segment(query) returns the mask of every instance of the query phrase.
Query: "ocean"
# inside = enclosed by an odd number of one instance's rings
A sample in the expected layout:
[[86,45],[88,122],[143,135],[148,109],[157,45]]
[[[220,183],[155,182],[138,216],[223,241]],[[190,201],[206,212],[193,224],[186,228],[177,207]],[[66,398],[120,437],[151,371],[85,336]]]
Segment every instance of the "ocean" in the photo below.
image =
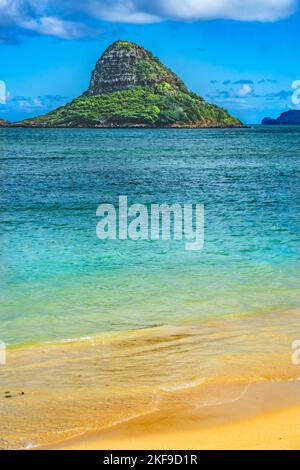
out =
[[[117,396],[115,404],[110,403],[114,418],[120,420],[157,406],[161,394],[200,385],[209,377],[221,380],[243,377],[244,381],[266,378],[294,378],[300,375],[290,364],[291,342],[300,338],[299,293],[299,185],[300,126],[255,126],[241,129],[0,129],[2,227],[0,340],[8,346],[8,366],[0,369],[3,387],[20,391],[26,388],[27,411],[20,405],[16,429],[24,428],[26,439],[9,424],[2,447],[30,446],[53,439],[59,433],[69,436],[87,429],[87,423],[70,411],[84,401],[90,429],[111,424],[111,415],[103,415],[103,389],[107,400]],[[203,204],[205,209],[205,241],[201,251],[187,251],[181,240],[99,240],[96,235],[98,205],[104,203],[117,204],[119,195],[127,195],[129,203],[156,204]],[[57,417],[64,414],[64,421],[49,421],[49,408],[38,397],[41,389],[52,393],[48,403],[57,402]],[[34,419],[41,419],[45,414],[43,437],[34,428]],[[11,413],[6,400],[0,409],[3,419]],[[30,432],[26,427],[29,412],[31,422]],[[139,389],[142,399],[133,398]],[[66,389],[69,393],[67,404],[64,397]],[[64,360],[64,375],[60,367]]]

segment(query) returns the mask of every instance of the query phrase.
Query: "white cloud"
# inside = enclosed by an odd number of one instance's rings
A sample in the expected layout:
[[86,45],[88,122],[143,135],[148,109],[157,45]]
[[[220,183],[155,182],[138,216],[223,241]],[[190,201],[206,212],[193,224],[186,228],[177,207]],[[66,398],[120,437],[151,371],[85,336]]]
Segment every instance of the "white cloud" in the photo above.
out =
[[238,90],[237,91],[235,96],[240,97],[245,97],[251,95],[253,92],[253,86],[252,86],[249,84],[243,84],[241,88]]
[[214,19],[229,19],[245,21],[275,21],[289,16],[296,10],[297,0],[117,0],[113,1],[109,0],[86,0],[82,6],[82,10],[88,11],[95,16],[109,21],[130,22],[152,22],[162,20],[182,20],[186,21]]
[[[84,23],[72,18],[72,11],[69,12],[70,19],[58,6],[55,0],[47,0],[43,1],[33,0],[0,0],[0,40],[10,42],[14,42],[14,37],[20,35],[20,33],[26,34],[33,33],[63,38],[64,39],[75,39],[92,35],[100,31],[97,27],[91,28],[88,23]],[[48,14],[53,11],[55,14]]]
[[10,40],[12,42],[18,35],[31,33],[54,36],[66,39],[70,39],[88,36],[100,31],[94,20],[102,20],[110,22],[137,23],[152,23],[166,20],[183,21],[190,21],[216,19],[227,19],[245,21],[259,21],[263,22],[280,20],[289,16],[296,11],[298,0],[292,0],[83,0],[0,0],[0,41]]
[[294,0],[180,0],[166,0],[162,3],[167,6],[166,11],[171,16],[172,10],[174,18],[187,19],[214,19],[218,18],[248,21],[272,21],[289,16],[294,9],[296,4]]
[[210,98],[216,100],[220,99],[225,101],[226,100],[236,100],[241,101],[239,100],[243,99],[256,96],[255,94],[253,85],[252,85],[248,83],[243,83],[240,87],[236,88],[236,87],[228,89],[218,90],[214,93],[210,95]]
[[87,35],[87,28],[83,24],[70,21],[65,21],[55,17],[49,16],[45,16],[37,19],[33,19],[25,20],[21,23],[24,28],[31,31],[44,35],[59,37],[65,39],[75,39],[83,37]]
[[59,95],[50,95],[31,97],[19,96],[15,96],[8,92],[7,94],[6,107],[9,110],[20,110],[29,112],[33,112],[45,111],[53,108],[65,103],[68,99],[67,97]]
[[162,21],[161,17],[152,12],[155,7],[153,0],[146,1],[132,0],[117,0],[113,1],[109,0],[86,0],[83,4],[73,5],[76,10],[82,11],[91,17],[100,19],[106,21],[113,22],[136,23],[134,24],[153,23]]

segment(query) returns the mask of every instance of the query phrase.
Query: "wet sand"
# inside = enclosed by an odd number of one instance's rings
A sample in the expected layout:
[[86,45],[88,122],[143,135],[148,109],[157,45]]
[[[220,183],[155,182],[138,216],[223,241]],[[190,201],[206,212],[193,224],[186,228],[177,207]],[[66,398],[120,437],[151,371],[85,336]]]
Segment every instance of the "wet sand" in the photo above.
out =
[[[300,406],[300,368],[291,362],[292,343],[299,335],[299,310],[284,313],[242,318],[230,318],[184,326],[166,326],[122,332],[92,338],[29,346],[7,352],[7,364],[0,369],[0,418],[1,426],[0,449],[37,448],[41,446],[71,445],[78,446],[87,445],[93,448],[160,448],[243,447],[255,445],[255,426],[270,436],[270,445],[277,446],[281,433],[274,434],[279,413],[289,413]],[[281,426],[290,435],[293,431],[293,419],[283,417]],[[245,443],[235,438],[240,434],[249,438]],[[232,429],[232,442],[228,442],[227,429]],[[211,444],[206,436],[212,432]],[[281,444],[289,447],[291,440]]]
[[86,434],[52,447],[54,449],[91,449],[112,450],[117,449],[126,450],[144,449],[149,450],[210,449],[295,449],[300,450],[300,382],[296,381],[286,382],[257,383],[248,387],[243,395],[235,401],[225,404],[203,408],[177,409],[152,413],[129,421],[102,432]]

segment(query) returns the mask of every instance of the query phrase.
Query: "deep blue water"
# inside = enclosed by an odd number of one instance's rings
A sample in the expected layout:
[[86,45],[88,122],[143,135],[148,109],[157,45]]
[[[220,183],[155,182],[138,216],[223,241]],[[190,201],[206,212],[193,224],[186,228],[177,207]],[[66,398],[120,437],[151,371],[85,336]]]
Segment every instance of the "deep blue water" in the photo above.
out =
[[[11,344],[62,339],[165,324],[194,324],[204,319],[232,315],[261,315],[299,307],[299,211],[299,185],[300,127],[257,127],[248,129],[202,130],[179,130],[29,129],[0,129],[0,150],[2,181],[2,230],[0,339]],[[100,241],[96,236],[96,207],[103,202],[116,203],[119,195],[127,195],[130,203],[203,203],[205,207],[205,244],[203,251],[187,252],[182,241]]]

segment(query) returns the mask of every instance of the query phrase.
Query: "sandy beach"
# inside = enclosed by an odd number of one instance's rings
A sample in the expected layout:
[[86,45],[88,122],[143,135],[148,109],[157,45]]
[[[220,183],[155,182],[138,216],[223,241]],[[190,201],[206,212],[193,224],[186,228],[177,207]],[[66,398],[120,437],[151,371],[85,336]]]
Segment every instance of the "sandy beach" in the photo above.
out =
[[[257,383],[247,388],[247,392],[236,401],[223,405],[197,409],[171,410],[149,414],[119,425],[100,433],[89,433],[50,448],[59,449],[131,450],[138,449],[177,450],[184,449],[197,450],[229,449],[236,450],[257,449],[300,450],[300,381],[280,383]],[[288,406],[288,402],[295,404]]]
[[9,350],[7,365],[1,369],[2,385],[0,389],[0,417],[2,428],[1,449],[63,448],[125,449],[278,448],[299,448],[300,383],[298,366],[291,364],[291,346],[299,320],[299,311],[290,311],[281,314],[252,318],[234,318],[182,327],[166,326],[118,333],[96,337]]

